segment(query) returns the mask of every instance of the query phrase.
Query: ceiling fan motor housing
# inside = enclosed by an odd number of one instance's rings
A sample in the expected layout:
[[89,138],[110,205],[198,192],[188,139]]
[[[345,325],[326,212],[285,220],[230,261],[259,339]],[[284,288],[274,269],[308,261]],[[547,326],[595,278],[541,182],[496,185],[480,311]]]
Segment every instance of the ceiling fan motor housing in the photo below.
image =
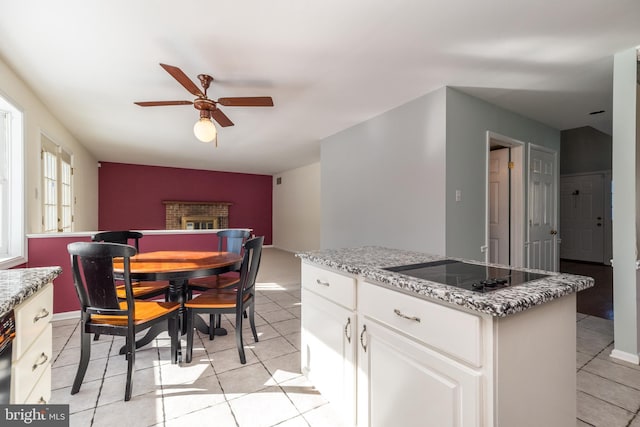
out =
[[199,98],[195,100],[194,101],[194,106],[197,110],[204,111],[211,111],[216,109],[216,103],[213,101],[209,99],[205,98]]

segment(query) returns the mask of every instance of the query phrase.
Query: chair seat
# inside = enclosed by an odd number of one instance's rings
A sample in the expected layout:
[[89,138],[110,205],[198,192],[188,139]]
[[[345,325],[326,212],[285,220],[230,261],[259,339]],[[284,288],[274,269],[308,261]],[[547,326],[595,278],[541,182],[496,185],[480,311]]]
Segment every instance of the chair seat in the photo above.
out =
[[228,288],[234,286],[239,283],[240,278],[236,275],[218,275],[216,276],[212,276],[200,278],[193,279],[189,280],[189,286],[194,289],[198,290],[202,290],[219,289]]
[[[141,324],[163,316],[180,308],[180,302],[166,302],[144,301],[136,301],[135,306],[135,311],[134,324]],[[127,326],[127,316],[107,315],[91,315],[91,324],[106,324],[120,326]],[[127,302],[120,302],[120,309],[127,310]]]
[[[132,284],[133,298],[142,298],[147,296],[160,295],[164,294],[168,290],[169,286],[168,282],[158,281],[146,281],[142,282],[133,282]],[[126,294],[125,290],[124,285],[118,285],[116,288],[116,294],[119,299],[126,299]]]
[[[185,307],[197,309],[216,309],[233,308],[236,306],[237,296],[237,291],[230,289],[211,289],[201,294],[197,297],[185,303]],[[244,296],[244,303],[252,296],[248,294]]]

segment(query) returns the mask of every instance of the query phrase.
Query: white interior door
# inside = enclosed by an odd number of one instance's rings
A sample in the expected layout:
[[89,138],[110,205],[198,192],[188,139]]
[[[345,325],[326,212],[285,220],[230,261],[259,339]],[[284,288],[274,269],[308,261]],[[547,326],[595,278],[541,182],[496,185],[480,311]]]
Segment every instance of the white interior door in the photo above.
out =
[[510,239],[509,224],[510,220],[509,211],[510,209],[509,198],[510,189],[509,184],[509,148],[503,148],[490,151],[489,166],[489,262],[505,265],[509,265]]
[[556,153],[531,144],[529,155],[529,186],[528,209],[529,214],[528,223],[528,267],[556,272],[558,263],[556,213],[557,188]]
[[592,174],[560,177],[560,229],[562,233],[562,243],[560,247],[560,258],[604,263],[604,231],[605,227],[604,204],[604,173]]

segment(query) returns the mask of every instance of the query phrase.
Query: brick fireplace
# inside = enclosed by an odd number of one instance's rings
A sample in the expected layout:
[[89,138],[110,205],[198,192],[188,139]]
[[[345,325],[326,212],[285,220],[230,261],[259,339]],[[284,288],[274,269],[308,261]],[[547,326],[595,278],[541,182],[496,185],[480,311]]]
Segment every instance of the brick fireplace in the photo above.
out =
[[165,219],[166,229],[219,229],[228,228],[229,224],[229,207],[232,203],[224,202],[181,201],[163,201],[165,208]]

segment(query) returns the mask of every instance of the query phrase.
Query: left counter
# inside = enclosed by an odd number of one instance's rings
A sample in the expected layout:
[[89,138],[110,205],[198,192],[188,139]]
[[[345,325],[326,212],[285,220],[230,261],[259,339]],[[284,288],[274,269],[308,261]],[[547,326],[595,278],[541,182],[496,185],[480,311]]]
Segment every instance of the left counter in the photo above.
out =
[[58,266],[50,267],[25,268],[19,269],[0,270],[0,316],[4,315],[13,309],[39,290],[51,282],[62,273],[62,268]]
[[[47,404],[51,397],[51,364],[53,359],[52,342],[52,327],[51,322],[53,311],[53,280],[62,273],[62,268],[58,266],[3,270],[0,271],[0,316],[9,324],[13,322],[16,334],[9,341],[4,351],[4,361],[10,360],[10,374],[4,373],[2,394],[4,403],[8,393],[10,397],[8,404]],[[6,383],[10,384],[7,391]]]

